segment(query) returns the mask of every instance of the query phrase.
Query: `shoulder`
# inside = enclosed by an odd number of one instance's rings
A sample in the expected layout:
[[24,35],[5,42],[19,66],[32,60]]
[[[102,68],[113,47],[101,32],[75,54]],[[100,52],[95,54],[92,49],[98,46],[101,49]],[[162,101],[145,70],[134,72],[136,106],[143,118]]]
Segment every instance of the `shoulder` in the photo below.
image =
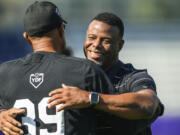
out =
[[62,62],[62,61],[66,62],[70,62],[78,64],[87,64],[91,63],[88,59],[75,57],[71,56],[68,56],[60,54],[56,54],[54,55],[55,59],[55,60],[59,61],[58,60]]
[[131,79],[129,80],[135,80],[133,81],[137,80],[135,81],[140,80],[146,79],[153,80],[153,77],[152,79],[151,74],[150,76],[147,70],[148,69],[135,69],[131,64],[132,67],[129,73],[128,75],[127,73],[127,77]]
[[2,70],[6,70],[17,65],[19,63],[19,59],[15,59],[17,60],[13,60],[5,62],[1,64],[0,65],[0,72]]
[[148,77],[152,77],[148,74],[147,69],[137,69],[130,63],[126,63],[128,64],[121,63],[121,68],[122,72],[124,72],[125,73],[127,77],[129,77],[133,79],[134,78],[139,78],[147,76]]
[[58,55],[54,56],[56,57],[55,61],[59,61],[60,63],[62,62],[67,64],[71,66],[74,66],[72,67],[77,69],[79,68],[84,71],[90,70],[95,71],[102,72],[102,70],[98,65],[91,61],[87,59],[74,57],[70,56]]
[[135,69],[127,76],[129,80],[128,79],[128,83],[127,83],[130,90],[135,92],[141,90],[146,89],[150,89],[156,92],[156,86],[154,80],[151,76],[151,75],[148,74],[147,69],[141,69],[143,70],[137,69]]
[[8,61],[1,64],[0,65],[0,73],[1,75],[6,74],[6,75],[10,74],[14,73],[12,74],[17,73],[15,72],[21,70],[22,65],[25,63],[25,60],[27,56],[13,60]]
[[123,74],[123,82],[127,85],[125,85],[127,90],[131,92],[134,92],[145,89],[150,89],[154,91],[156,91],[156,86],[154,81],[152,77],[148,74],[147,69],[139,69],[133,68],[135,67],[131,64],[130,63],[126,64],[121,63],[120,70]]

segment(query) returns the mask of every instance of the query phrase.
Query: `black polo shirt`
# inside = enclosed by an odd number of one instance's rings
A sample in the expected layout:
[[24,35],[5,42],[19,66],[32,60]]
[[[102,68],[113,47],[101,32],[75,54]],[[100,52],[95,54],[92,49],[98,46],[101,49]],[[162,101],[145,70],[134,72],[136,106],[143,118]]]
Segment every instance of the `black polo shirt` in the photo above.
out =
[[156,86],[154,81],[151,76],[147,73],[147,70],[140,70],[136,69],[131,65],[133,64],[124,64],[120,61],[118,61],[113,67],[106,72],[108,76],[113,84],[117,93],[118,93],[136,92],[145,89],[150,89],[156,93]]
[[95,135],[96,119],[94,110],[90,108],[82,109],[68,109],[57,113],[55,109],[48,109],[47,106],[48,106],[47,101],[49,98],[48,94],[52,90],[56,89],[60,87],[62,83],[72,86],[76,86],[82,89],[89,91],[93,91],[103,93],[107,93],[109,92],[104,90],[113,90],[113,86],[104,72],[91,61],[77,58],[69,57],[55,53],[47,52],[37,52],[29,55],[23,58],[8,62],[0,65],[0,109],[4,108],[8,109],[14,107],[21,108],[25,108],[26,112],[23,116],[19,116],[17,119],[21,121],[24,126],[23,127],[24,130],[31,135],[51,135],[49,134],[58,135]]
[[[147,70],[138,70],[133,67],[132,64],[125,64],[120,61],[118,61],[115,65],[106,72],[108,76],[113,84],[115,88],[115,91],[110,91],[111,94],[119,94],[131,92],[136,92],[145,89],[149,89],[155,92],[156,94],[156,86],[154,81],[151,76],[147,73]],[[151,131],[150,126],[153,121],[160,115],[160,113],[157,109],[157,111],[152,119],[131,120],[129,120],[110,115],[105,114],[99,119],[98,132],[99,135],[110,135],[108,134],[115,135],[152,135]]]

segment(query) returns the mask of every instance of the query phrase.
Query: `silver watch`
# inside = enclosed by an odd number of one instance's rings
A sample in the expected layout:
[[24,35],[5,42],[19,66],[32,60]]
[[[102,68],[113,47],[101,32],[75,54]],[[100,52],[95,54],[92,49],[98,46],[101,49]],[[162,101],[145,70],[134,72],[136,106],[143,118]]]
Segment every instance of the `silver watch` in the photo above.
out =
[[94,106],[98,104],[99,102],[99,97],[98,93],[94,92],[91,92],[89,96],[90,102],[91,105]]

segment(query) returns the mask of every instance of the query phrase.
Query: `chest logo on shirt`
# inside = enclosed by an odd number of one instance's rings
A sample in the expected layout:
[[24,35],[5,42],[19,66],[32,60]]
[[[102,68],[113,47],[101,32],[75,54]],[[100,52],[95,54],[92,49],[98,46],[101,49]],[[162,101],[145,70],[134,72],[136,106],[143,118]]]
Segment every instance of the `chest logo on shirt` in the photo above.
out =
[[30,80],[29,80],[31,85],[35,88],[37,88],[43,83],[44,79],[44,73],[34,73],[36,74],[31,74],[30,76]]

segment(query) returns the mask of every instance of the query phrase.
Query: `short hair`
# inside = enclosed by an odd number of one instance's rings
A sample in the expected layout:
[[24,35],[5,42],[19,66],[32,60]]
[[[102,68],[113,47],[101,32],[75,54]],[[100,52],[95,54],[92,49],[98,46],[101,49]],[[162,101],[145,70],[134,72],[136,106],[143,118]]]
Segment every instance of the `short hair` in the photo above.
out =
[[121,18],[114,14],[112,13],[105,12],[101,13],[95,16],[91,21],[92,22],[94,20],[100,21],[110,25],[118,27],[120,34],[121,37],[123,37],[124,33],[124,25],[121,19]]

